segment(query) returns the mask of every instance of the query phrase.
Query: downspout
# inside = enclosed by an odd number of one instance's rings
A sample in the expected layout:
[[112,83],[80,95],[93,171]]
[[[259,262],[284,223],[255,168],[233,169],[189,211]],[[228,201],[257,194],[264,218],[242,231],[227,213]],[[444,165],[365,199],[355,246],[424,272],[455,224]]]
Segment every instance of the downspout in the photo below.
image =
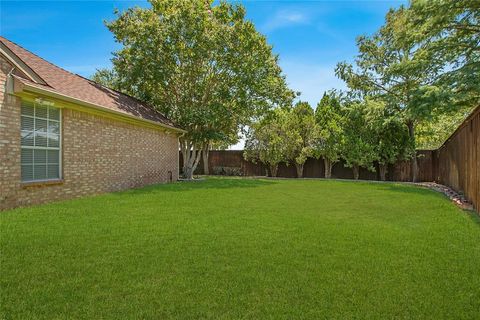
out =
[[14,83],[12,74],[15,69],[15,67],[12,67],[12,68],[8,73],[6,77],[5,90],[6,93],[13,94],[14,92]]
[[[13,94],[14,92],[14,83],[12,74],[15,69],[15,67],[11,67],[13,68],[7,73],[5,85],[4,89],[6,94]],[[3,105],[3,104],[4,103],[0,104],[0,112]]]

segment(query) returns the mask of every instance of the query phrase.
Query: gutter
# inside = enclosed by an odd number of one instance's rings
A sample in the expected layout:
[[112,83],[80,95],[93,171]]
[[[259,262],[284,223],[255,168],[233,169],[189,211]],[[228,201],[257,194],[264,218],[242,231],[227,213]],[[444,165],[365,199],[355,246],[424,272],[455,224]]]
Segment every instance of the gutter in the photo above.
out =
[[42,88],[23,82],[19,80],[22,84],[22,91],[26,91],[34,93],[41,94],[68,102],[80,105],[86,107],[95,109],[103,111],[107,113],[115,114],[119,116],[128,118],[162,127],[169,130],[184,134],[188,131],[155,121],[138,117],[117,111],[80,99],[76,98],[53,91],[48,89]]

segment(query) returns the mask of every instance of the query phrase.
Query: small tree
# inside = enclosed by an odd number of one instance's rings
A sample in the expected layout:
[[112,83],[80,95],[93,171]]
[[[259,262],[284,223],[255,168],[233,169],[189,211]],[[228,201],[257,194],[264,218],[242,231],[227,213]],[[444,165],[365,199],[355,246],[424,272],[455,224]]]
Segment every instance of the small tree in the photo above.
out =
[[375,143],[375,135],[367,122],[365,102],[353,102],[345,110],[345,120],[343,140],[342,146],[343,148],[342,156],[345,160],[347,166],[352,168],[355,181],[359,178],[359,170],[361,166],[371,171],[376,171],[373,165],[374,161],[378,159],[378,155]]
[[303,171],[306,160],[314,154],[314,146],[318,132],[318,128],[315,122],[314,111],[308,103],[300,101],[290,110],[286,114],[286,118],[284,122],[284,131],[287,138],[287,144],[286,148],[288,153],[287,157],[293,161],[295,165],[298,179],[303,177]]
[[414,151],[414,149],[408,134],[408,129],[402,121],[397,115],[390,113],[383,102],[367,99],[364,104],[366,116],[366,124],[368,129],[373,135],[373,141],[376,151],[380,177],[382,181],[386,180],[387,169],[389,164],[393,164],[399,160],[409,158]]
[[286,117],[285,110],[277,109],[270,114],[258,122],[252,124],[246,134],[246,139],[244,151],[244,159],[255,162],[259,161],[265,164],[268,168],[272,177],[276,177],[277,175],[279,163],[289,161],[288,155],[291,154],[289,140],[284,129],[285,127],[284,121]]
[[343,134],[342,121],[341,106],[338,100],[333,93],[327,94],[325,92],[315,111],[315,118],[318,128],[318,138],[315,144],[315,156],[323,158],[325,169],[325,178],[330,178],[333,165],[340,160],[342,149],[342,138]]

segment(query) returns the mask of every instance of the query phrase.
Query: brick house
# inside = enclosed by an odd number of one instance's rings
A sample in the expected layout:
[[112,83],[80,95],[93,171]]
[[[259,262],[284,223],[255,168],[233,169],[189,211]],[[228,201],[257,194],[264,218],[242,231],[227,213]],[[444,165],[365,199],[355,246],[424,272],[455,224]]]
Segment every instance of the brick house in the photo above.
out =
[[0,210],[4,209],[126,189],[150,184],[174,181],[178,178],[179,164],[179,153],[178,138],[184,131],[176,127],[170,120],[143,102],[61,69],[6,39],[0,36]]

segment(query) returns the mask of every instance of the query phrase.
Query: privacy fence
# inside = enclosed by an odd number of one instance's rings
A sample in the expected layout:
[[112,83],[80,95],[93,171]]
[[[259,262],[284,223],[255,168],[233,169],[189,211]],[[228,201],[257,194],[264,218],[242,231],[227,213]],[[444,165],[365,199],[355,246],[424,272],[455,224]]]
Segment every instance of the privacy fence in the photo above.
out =
[[[254,163],[243,158],[243,151],[231,150],[212,150],[209,154],[209,168],[210,174],[219,175],[263,176],[268,175],[267,167],[260,163]],[[433,158],[434,151],[428,150],[418,150],[418,164],[419,168],[418,177],[418,181],[433,181],[434,173],[433,162]],[[411,181],[411,168],[410,161],[401,161],[388,167],[387,180],[392,181]],[[323,159],[308,158],[304,166],[304,178],[324,178],[324,166]],[[341,161],[332,166],[332,178],[341,179],[353,179],[353,172],[351,168],[345,166],[345,162]],[[277,177],[294,178],[297,176],[295,166],[282,163],[279,165]],[[376,165],[376,172],[372,172],[360,167],[360,174],[359,178],[363,180],[380,180],[378,165]],[[204,174],[202,159],[195,172],[197,174]]]
[[448,186],[463,193],[474,205],[477,211],[480,212],[480,105],[474,111],[457,129],[443,145],[439,149],[434,151],[433,161],[434,165],[434,181]]
[[[417,180],[421,182],[430,182],[434,181],[448,186],[464,194],[468,199],[472,201],[477,211],[480,207],[480,108],[479,106],[438,150],[417,150],[418,171]],[[253,176],[267,176],[267,168],[263,164],[246,161],[243,157],[243,151],[235,151],[227,150],[217,151],[210,151],[208,163],[210,174]],[[388,167],[387,180],[392,181],[412,181],[412,175],[410,161],[400,161]],[[317,178],[324,177],[324,168],[323,159],[309,158],[304,167],[304,178]],[[344,162],[340,161],[332,167],[332,178],[343,179],[353,179],[352,169],[345,166]],[[277,177],[292,178],[296,177],[295,166],[282,163],[279,167]],[[360,172],[360,179],[367,180],[380,180],[378,166],[377,164],[375,173],[362,168]],[[197,167],[196,174],[203,174],[203,165],[202,160]]]

